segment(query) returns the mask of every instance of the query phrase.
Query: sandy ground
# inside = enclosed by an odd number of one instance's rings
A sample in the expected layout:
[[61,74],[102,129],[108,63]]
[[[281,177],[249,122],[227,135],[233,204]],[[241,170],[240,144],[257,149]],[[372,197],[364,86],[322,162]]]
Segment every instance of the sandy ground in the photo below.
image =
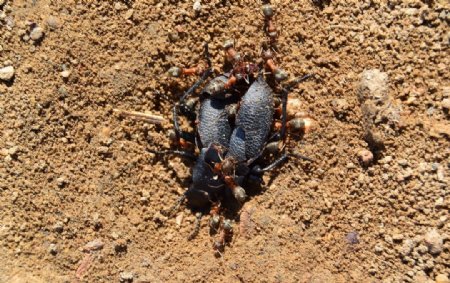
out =
[[[294,90],[290,96],[300,100],[302,110],[319,122],[316,131],[290,143],[289,148],[312,158],[314,162],[292,160],[266,176],[262,191],[249,198],[244,211],[247,224],[235,220],[235,237],[220,258],[214,255],[206,216],[197,239],[188,241],[195,217],[189,209],[182,207],[175,217],[167,219],[159,213],[172,206],[189,185],[193,163],[174,156],[157,157],[146,149],[168,149],[170,124],[160,126],[118,117],[112,109],[147,111],[170,118],[170,107],[193,82],[194,78],[176,79],[167,77],[166,71],[172,66],[190,66],[200,62],[203,42],[209,42],[214,66],[220,73],[224,60],[222,42],[230,37],[236,40],[238,50],[256,61],[264,37],[261,4],[257,1],[203,1],[200,13],[193,12],[193,1],[46,1],[0,0],[0,68],[14,66],[14,76],[0,81],[0,282],[403,282],[444,282],[450,271],[449,179],[450,13],[448,1],[323,1],[322,6],[309,1],[271,1],[277,10],[276,21],[280,31],[276,62],[294,76],[310,73],[315,77]],[[382,93],[381,112],[367,111],[365,94],[374,95],[374,88],[365,88],[363,71],[378,69],[375,93]],[[376,158],[365,167],[357,160],[361,150],[372,150]],[[394,116],[381,115],[385,109],[393,109]],[[245,225],[245,234],[239,232],[239,225]]]

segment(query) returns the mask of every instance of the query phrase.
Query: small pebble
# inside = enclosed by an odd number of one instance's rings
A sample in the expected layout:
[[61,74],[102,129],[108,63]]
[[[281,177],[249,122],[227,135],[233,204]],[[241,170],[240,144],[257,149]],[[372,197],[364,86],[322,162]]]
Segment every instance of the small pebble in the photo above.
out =
[[179,228],[180,227],[183,220],[184,214],[185,213],[180,213],[176,218],[176,224]]
[[18,146],[14,146],[8,149],[8,154],[13,157],[17,155],[19,149]]
[[127,20],[131,19],[134,13],[134,10],[132,9],[130,9],[125,13],[124,18]]
[[29,36],[34,41],[39,41],[43,38],[44,34],[44,30],[40,27],[36,27],[32,29]]
[[375,253],[379,254],[383,254],[382,253],[384,250],[384,248],[382,244],[376,244],[374,250],[375,248]]
[[442,237],[436,229],[433,229],[426,234],[424,239],[425,243],[428,248],[429,253],[433,255],[437,255],[441,253],[443,249],[443,239]]
[[201,4],[201,2],[199,1],[195,1],[193,5],[193,8],[196,13],[200,12],[202,7]]
[[402,248],[400,250],[401,255],[405,257],[405,256],[409,256],[412,252],[416,244],[414,240],[410,239],[406,239],[403,244]]
[[104,244],[100,239],[96,239],[92,241],[87,243],[83,248],[83,251],[94,251],[99,250],[103,248]]
[[5,66],[7,67],[0,68],[0,80],[6,81],[10,81],[14,76],[15,71],[13,66]]
[[372,152],[368,150],[364,149],[362,150],[360,150],[357,155],[358,155],[358,158],[362,165],[367,166],[369,166],[372,162],[374,157]]
[[68,181],[64,178],[66,177],[60,177],[56,179],[57,185],[57,186],[61,188],[65,186],[67,183],[68,185]]
[[58,28],[59,28],[60,24],[60,22],[58,18],[54,16],[49,16],[47,20],[47,24],[50,29],[54,30]]
[[57,222],[53,227],[53,231],[58,233],[62,233],[64,229],[64,224],[61,222]]
[[57,246],[54,244],[50,244],[49,247],[48,251],[49,249],[49,251],[52,255],[56,255],[58,252]]
[[117,240],[114,246],[114,249],[116,253],[123,253],[127,251],[128,249],[128,247],[126,241],[122,239],[118,239],[120,240]]
[[359,243],[359,239],[358,234],[357,232],[350,232],[346,235],[346,239],[349,244],[354,245]]
[[396,242],[401,242],[403,240],[404,236],[401,234],[394,234],[392,237],[392,239]]
[[441,103],[442,107],[445,109],[449,110],[450,108],[450,99],[448,98],[444,99],[443,99]]
[[133,281],[133,277],[134,277],[132,272],[124,272],[120,273],[120,282],[131,282]]
[[60,75],[64,78],[68,78],[70,76],[71,72],[70,70],[65,70],[61,72]]
[[179,40],[180,38],[178,32],[174,31],[173,32],[169,32],[168,36],[170,41],[173,42],[175,42]]

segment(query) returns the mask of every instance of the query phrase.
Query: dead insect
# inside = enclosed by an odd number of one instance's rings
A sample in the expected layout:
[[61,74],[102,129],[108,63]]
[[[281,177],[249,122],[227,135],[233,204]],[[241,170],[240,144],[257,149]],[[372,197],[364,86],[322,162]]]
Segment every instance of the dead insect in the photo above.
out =
[[[291,155],[285,152],[286,132],[289,128],[301,129],[305,122],[295,120],[287,121],[287,103],[289,89],[310,76],[294,80],[283,87],[279,84],[288,78],[288,74],[274,63],[274,53],[277,34],[273,18],[274,12],[270,5],[264,5],[265,29],[269,40],[262,53],[262,64],[257,64],[245,59],[235,50],[233,40],[224,41],[224,49],[227,61],[231,64],[230,70],[211,79],[200,92],[199,100],[189,98],[213,73],[207,45],[205,43],[205,58],[208,65],[185,69],[176,67],[169,69],[169,76],[178,77],[185,75],[200,75],[200,79],[185,92],[173,109],[174,138],[178,145],[186,148],[187,144],[195,145],[199,156],[189,152],[176,150],[162,151],[153,151],[157,153],[174,153],[193,158],[195,162],[192,172],[192,183],[177,203],[168,213],[172,213],[186,200],[189,207],[196,212],[197,219],[194,231],[189,235],[190,240],[198,233],[202,215],[209,210],[210,216],[210,233],[219,235],[212,245],[218,254],[223,252],[225,245],[230,242],[233,232],[231,219],[222,215],[224,210],[240,207],[248,196],[244,188],[248,180],[255,180],[261,184],[264,172],[271,170],[286,160]],[[183,132],[178,122],[178,115],[188,117],[195,129],[195,133]],[[264,78],[264,74],[272,74],[275,83],[281,91],[281,101],[278,103],[274,91]],[[261,158],[266,148],[281,156],[265,167]]]

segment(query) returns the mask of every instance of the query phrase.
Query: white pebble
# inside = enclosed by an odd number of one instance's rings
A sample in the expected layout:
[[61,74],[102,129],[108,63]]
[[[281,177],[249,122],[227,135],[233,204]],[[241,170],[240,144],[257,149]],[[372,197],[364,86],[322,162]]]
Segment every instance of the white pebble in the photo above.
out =
[[200,1],[195,1],[193,5],[193,8],[195,12],[200,12],[202,7]]
[[6,66],[8,67],[1,68],[0,71],[0,80],[6,81],[10,81],[14,76],[15,71],[13,66]]
[[425,243],[428,248],[429,253],[433,255],[437,255],[441,253],[443,249],[443,239],[436,229],[433,229],[426,234],[424,239]]
[[44,35],[44,31],[43,29],[39,27],[34,27],[36,28],[33,28],[29,35],[32,40],[34,41],[38,41],[42,39]]

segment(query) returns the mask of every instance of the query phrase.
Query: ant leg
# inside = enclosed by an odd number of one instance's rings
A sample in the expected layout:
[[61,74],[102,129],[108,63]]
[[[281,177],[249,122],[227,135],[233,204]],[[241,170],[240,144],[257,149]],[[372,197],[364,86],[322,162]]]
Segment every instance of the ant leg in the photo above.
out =
[[177,201],[170,209],[166,211],[162,211],[162,214],[166,216],[167,217],[171,217],[176,210],[177,212],[179,208],[186,198],[186,195],[182,195]]
[[173,117],[173,128],[174,126],[175,135],[174,139],[177,144],[184,148],[188,148],[190,145],[195,143],[195,135],[182,131],[178,122],[178,113],[177,108],[178,110],[178,106],[176,103],[173,108],[173,113],[172,111]]
[[188,237],[188,240],[192,240],[198,235],[200,228],[200,222],[202,217],[202,213],[201,212],[197,212],[195,216],[196,216],[195,225],[194,229]]
[[183,103],[186,98],[198,88],[212,73],[212,69],[210,68],[208,68],[202,75],[199,80],[186,91],[183,95],[180,100],[180,103]]
[[177,150],[166,150],[162,151],[148,150],[150,153],[159,154],[173,154],[180,155],[180,156],[188,158],[194,161],[197,159],[196,155],[190,152]]
[[202,69],[202,75],[199,80],[186,91],[183,95],[180,100],[180,103],[183,103],[186,98],[198,88],[209,76],[213,73],[208,44],[206,42],[204,45],[204,55],[207,62],[208,67],[204,72]]
[[[199,66],[187,68],[171,67],[168,71],[169,76],[174,77],[179,77],[183,75],[188,75],[186,76],[193,75],[201,75],[206,71],[204,67],[205,66]],[[212,67],[209,50],[208,43],[204,43],[204,55],[207,65],[207,69],[211,69]]]
[[271,170],[278,166],[287,160],[291,156],[306,160],[312,162],[314,161],[310,158],[299,154],[292,154],[284,153],[283,155],[264,168],[260,168],[259,166],[256,166],[252,168],[251,173],[255,175],[259,175],[263,174],[263,173]]

